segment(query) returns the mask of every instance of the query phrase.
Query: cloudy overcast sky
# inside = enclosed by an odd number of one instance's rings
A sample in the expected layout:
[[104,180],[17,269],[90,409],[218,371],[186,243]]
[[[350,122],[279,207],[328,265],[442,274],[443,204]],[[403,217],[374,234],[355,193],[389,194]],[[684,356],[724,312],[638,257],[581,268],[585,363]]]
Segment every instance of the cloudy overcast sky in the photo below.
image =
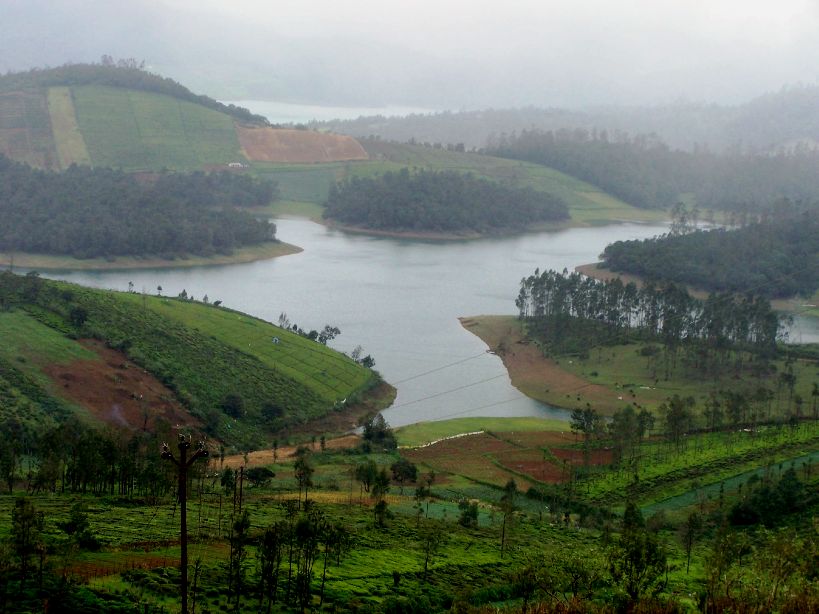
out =
[[816,83],[819,72],[819,0],[698,0],[678,1],[648,0],[510,1],[418,0],[399,2],[391,0],[264,0],[135,0],[125,3],[96,0],[0,0],[0,68],[7,71],[45,63],[97,59],[102,53],[145,59],[150,66],[223,97],[262,97],[331,104],[404,104],[456,108],[513,105],[577,106],[615,103],[654,104],[682,99],[726,103],[739,102],[792,83]]

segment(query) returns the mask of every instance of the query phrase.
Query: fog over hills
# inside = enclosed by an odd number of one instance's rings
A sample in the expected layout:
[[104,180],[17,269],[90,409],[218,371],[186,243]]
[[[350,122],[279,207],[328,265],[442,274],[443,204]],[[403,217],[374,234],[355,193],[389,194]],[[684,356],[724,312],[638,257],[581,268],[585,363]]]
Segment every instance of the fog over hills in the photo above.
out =
[[225,4],[211,0],[136,0],[126,3],[60,0],[5,0],[0,7],[0,71],[17,70],[72,61],[95,61],[103,54],[144,59],[148,66],[205,93],[224,99],[272,99],[305,103],[365,106],[391,104],[453,110],[528,106],[573,108],[606,105],[657,105],[682,100],[735,105],[787,84],[816,82],[819,51],[813,35],[819,22],[819,7],[809,0],[789,0],[772,5],[764,0],[683,3],[636,0],[615,5],[601,0],[589,0],[571,5],[553,2],[417,2],[410,5],[369,0],[340,3],[317,1],[309,3],[245,1]]
[[635,133],[655,133],[673,147],[744,148],[761,152],[819,140],[819,90],[816,86],[819,47],[812,36],[819,24],[819,8],[814,1],[789,0],[772,7],[769,2],[672,3],[635,0],[613,6],[599,0],[587,0],[569,10],[558,3],[422,2],[407,6],[363,0],[339,5],[326,2],[269,4],[252,0],[228,4],[207,0],[137,0],[124,4],[93,0],[8,0],[0,5],[0,71],[100,60],[101,54],[144,60],[148,69],[176,79],[195,91],[224,100],[265,100],[334,106],[371,107],[398,105],[471,112],[456,116],[327,123],[325,127],[359,136],[378,135],[388,139],[459,143],[481,148],[489,135],[531,128],[551,129],[583,127]]
[[728,105],[683,102],[654,106],[615,106],[572,109],[526,107],[514,109],[491,109],[454,113],[418,114],[405,117],[363,117],[355,120],[314,123],[314,127],[359,137],[376,136],[385,140],[406,141],[413,139],[422,143],[461,143],[471,148],[483,148],[491,138],[506,134],[534,129],[545,130],[580,129],[637,134],[655,134],[670,147],[689,151],[704,147],[716,152],[734,149],[755,153],[763,153],[794,149],[801,146],[814,147],[819,140],[819,86],[793,86],[760,96],[744,104]]

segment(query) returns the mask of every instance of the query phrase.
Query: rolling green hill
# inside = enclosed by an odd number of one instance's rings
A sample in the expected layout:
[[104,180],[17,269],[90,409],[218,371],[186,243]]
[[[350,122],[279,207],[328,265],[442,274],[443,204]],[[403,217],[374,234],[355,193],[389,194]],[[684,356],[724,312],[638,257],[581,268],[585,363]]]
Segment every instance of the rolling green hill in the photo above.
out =
[[576,225],[591,225],[609,223],[616,221],[661,221],[666,218],[663,212],[641,210],[618,199],[585,182],[545,166],[477,154],[439,149],[417,145],[389,143],[370,140],[361,140],[372,160],[360,162],[341,162],[298,167],[278,164],[256,163],[253,172],[278,183],[284,207],[288,207],[291,201],[323,204],[326,200],[333,182],[356,177],[367,178],[408,167],[427,170],[468,172],[480,177],[520,187],[528,187],[553,194],[568,204],[572,223]]
[[72,164],[113,167],[128,171],[179,171],[224,169],[233,164],[246,165],[254,161],[313,163],[366,158],[366,153],[353,137],[311,131],[273,128],[266,119],[240,107],[223,104],[207,96],[195,94],[177,82],[146,71],[134,61],[117,64],[70,64],[55,68],[0,75],[0,153],[14,160],[53,170],[66,169]]
[[92,416],[105,422],[138,428],[141,412],[151,416],[155,405],[164,407],[166,419],[181,420],[184,426],[200,429],[227,443],[245,448],[262,447],[278,433],[344,407],[345,398],[349,403],[363,399],[380,378],[349,358],[325,346],[245,314],[188,300],[95,290],[64,283],[4,273],[0,276],[0,334],[4,341],[0,350],[0,420],[17,419],[57,422],[69,415]]
[[128,170],[139,170],[165,168],[176,170],[198,169],[208,164],[224,164],[243,159],[234,127],[232,118],[221,112],[162,94],[102,86],[83,86],[71,88],[77,121],[94,165],[118,167]]

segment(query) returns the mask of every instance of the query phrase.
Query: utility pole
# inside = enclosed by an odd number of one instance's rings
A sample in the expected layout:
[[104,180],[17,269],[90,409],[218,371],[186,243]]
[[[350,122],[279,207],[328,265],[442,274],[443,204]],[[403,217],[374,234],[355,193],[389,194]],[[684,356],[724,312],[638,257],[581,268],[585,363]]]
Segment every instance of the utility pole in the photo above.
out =
[[191,447],[190,438],[180,434],[178,440],[179,458],[174,457],[167,443],[163,443],[161,457],[172,462],[177,467],[178,479],[178,493],[180,505],[181,535],[181,561],[180,565],[181,581],[180,593],[181,597],[181,614],[188,614],[187,600],[188,596],[187,568],[188,564],[187,547],[187,515],[186,511],[187,491],[187,476],[189,467],[199,458],[207,457],[208,453],[202,441],[197,442],[196,449],[192,456],[188,458],[188,451]]

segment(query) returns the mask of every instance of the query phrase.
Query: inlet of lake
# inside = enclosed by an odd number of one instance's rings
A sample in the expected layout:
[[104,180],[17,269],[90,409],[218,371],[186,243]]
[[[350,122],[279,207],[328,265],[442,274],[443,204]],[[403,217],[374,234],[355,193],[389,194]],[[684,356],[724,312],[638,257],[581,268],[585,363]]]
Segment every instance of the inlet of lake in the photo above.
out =
[[[529,399],[514,388],[499,357],[487,352],[486,344],[459,325],[458,317],[485,314],[514,314],[520,280],[538,268],[561,270],[594,261],[609,242],[648,237],[666,232],[665,226],[626,224],[523,234],[511,237],[439,242],[374,237],[331,229],[304,219],[276,219],[278,239],[305,248],[300,254],[251,263],[209,267],[120,271],[55,273],[47,275],[93,287],[125,290],[132,281],[135,290],[154,294],[159,285],[168,296],[184,291],[198,299],[222,300],[224,305],[276,323],[282,311],[304,330],[319,329],[327,323],[340,328],[342,334],[330,345],[349,354],[358,344],[376,359],[376,368],[399,392],[393,405],[383,413],[392,426],[464,416],[523,416],[566,417],[566,412]],[[819,342],[819,324],[808,318],[796,318],[790,332],[791,341]]]

